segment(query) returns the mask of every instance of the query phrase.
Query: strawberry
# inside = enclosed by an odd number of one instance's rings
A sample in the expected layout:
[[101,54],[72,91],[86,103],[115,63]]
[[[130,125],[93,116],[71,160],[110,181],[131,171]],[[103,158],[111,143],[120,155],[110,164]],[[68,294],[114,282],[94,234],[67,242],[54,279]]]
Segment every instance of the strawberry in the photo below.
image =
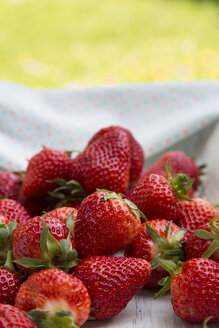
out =
[[200,229],[204,226],[209,223],[210,220],[218,216],[219,216],[219,210],[213,205],[204,199],[196,198],[192,200],[194,201],[183,201],[179,203],[179,216],[177,222],[177,223],[180,227],[189,229],[191,230]]
[[138,235],[134,240],[127,248],[125,252],[126,256],[138,258],[143,258],[151,263],[152,271],[150,279],[147,282],[145,286],[147,288],[157,288],[159,282],[161,278],[165,277],[169,274],[159,265],[160,258],[166,260],[170,259],[175,262],[183,258],[183,252],[182,247],[180,242],[182,239],[186,229],[181,229],[176,225],[170,221],[162,219],[160,220],[152,220],[142,224],[140,233]]
[[148,220],[157,219],[161,219],[165,217],[168,220],[176,221],[178,217],[179,213],[179,200],[184,199],[191,200],[186,196],[191,187],[193,180],[190,179],[188,175],[178,173],[176,176],[172,177],[170,169],[170,163],[168,160],[166,164],[166,169],[168,177],[168,180],[160,175],[155,174],[145,175],[142,179],[138,181],[131,191],[125,196],[130,200],[144,213]]
[[116,193],[104,190],[100,190],[84,199],[78,211],[76,222],[75,220],[74,230],[76,246],[80,258],[85,258],[94,255],[109,255],[114,253],[130,244],[140,231],[141,223],[139,216],[142,214],[133,203],[127,200],[123,200],[121,195],[117,195]]
[[22,224],[18,225],[16,229],[13,232],[12,245],[13,255],[15,260],[14,262],[18,264],[22,271],[27,274],[30,274],[34,271],[31,269],[48,268],[60,267],[64,270],[69,270],[69,265],[72,266],[77,255],[76,249],[74,251],[75,243],[73,237],[71,234],[72,226],[73,222],[67,222],[69,229],[67,227],[64,223],[51,217],[35,217]]
[[15,305],[22,310],[28,312],[28,316],[33,318],[37,323],[41,322],[45,328],[48,327],[60,327],[67,328],[76,327],[76,325],[80,326],[87,320],[90,310],[90,297],[86,288],[83,283],[78,278],[73,276],[58,269],[50,269],[44,270],[35,273],[26,280],[21,286],[16,297]]
[[219,322],[218,300],[219,278],[219,264],[210,259],[196,258],[185,262],[180,273],[175,275],[172,279],[170,288],[173,308],[176,314],[182,319],[189,322],[203,322],[206,318],[211,317],[211,322]]
[[8,304],[0,304],[0,327],[3,328],[37,328],[37,326],[27,317],[25,313],[16,307]]
[[60,207],[62,208],[58,208],[51,211],[42,215],[43,218],[45,218],[49,216],[55,219],[57,219],[65,224],[66,224],[69,215],[73,212],[74,218],[75,219],[76,219],[78,210],[72,207]]
[[129,139],[127,133],[119,129],[108,132],[86,147],[84,151],[79,154],[72,162],[72,170],[70,176],[70,178],[79,182],[88,194],[96,191],[96,188],[103,188],[120,193],[124,193],[127,189],[129,184],[129,177],[131,158]]
[[192,232],[189,233],[184,247],[186,259],[188,260],[189,259],[201,257],[205,257],[209,258],[209,257],[219,263],[219,217],[217,217],[213,219],[209,222],[210,223],[203,226],[203,230],[196,230]]
[[6,269],[7,268],[0,268],[0,303],[9,304],[13,305],[15,300],[15,297],[17,293],[21,283],[21,280],[17,273],[11,271]]
[[22,205],[16,201],[12,199],[0,199],[0,215],[7,217],[10,221],[10,222],[14,220],[19,224],[25,222],[30,219],[30,217],[28,213]]
[[13,172],[7,171],[0,171],[0,198],[7,198],[17,200],[20,192],[21,186],[21,179],[20,175]]
[[91,316],[96,320],[100,320],[112,317],[122,311],[133,297],[144,285],[150,276],[151,268],[150,264],[146,260],[140,259],[119,257],[94,256],[83,260],[80,263],[74,270],[73,274],[83,282],[87,288],[90,296],[92,309]]
[[120,130],[126,132],[127,135],[129,139],[131,155],[131,163],[130,172],[129,176],[130,184],[134,184],[140,177],[144,164],[144,155],[143,150],[138,141],[134,138],[132,134],[129,130],[119,126],[109,126],[111,127],[103,128],[96,133],[91,139],[88,144],[89,145],[91,144],[102,137],[105,133],[107,133],[111,131]]
[[65,152],[55,149],[45,148],[32,157],[29,161],[24,180],[23,184],[22,189],[24,196],[29,197],[46,196],[48,191],[53,190],[56,185],[50,181],[59,178],[68,179],[71,166],[71,161]]
[[184,153],[180,151],[170,151],[161,156],[146,172],[147,175],[150,175],[152,173],[164,176],[166,178],[167,178],[167,174],[165,168],[165,167],[167,160],[170,160],[170,164],[171,172],[173,176],[177,174],[178,173],[182,173],[186,174],[192,179],[194,179],[193,185],[193,189],[196,190],[198,186],[199,181],[200,171],[198,167],[194,161],[187,155]]

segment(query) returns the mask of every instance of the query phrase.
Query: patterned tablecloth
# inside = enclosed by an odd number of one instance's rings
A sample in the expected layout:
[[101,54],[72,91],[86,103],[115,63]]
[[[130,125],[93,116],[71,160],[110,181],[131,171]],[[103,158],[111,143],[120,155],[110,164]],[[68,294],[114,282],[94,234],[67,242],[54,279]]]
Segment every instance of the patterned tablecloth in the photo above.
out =
[[26,167],[27,161],[32,155],[41,149],[42,145],[64,149],[77,149],[82,150],[91,136],[100,128],[111,125],[119,125],[129,128],[143,147],[145,154],[149,157],[206,127],[219,118],[219,81],[197,81],[193,82],[177,82],[129,84],[68,89],[35,89],[0,81],[0,167],[9,170],[22,169]]

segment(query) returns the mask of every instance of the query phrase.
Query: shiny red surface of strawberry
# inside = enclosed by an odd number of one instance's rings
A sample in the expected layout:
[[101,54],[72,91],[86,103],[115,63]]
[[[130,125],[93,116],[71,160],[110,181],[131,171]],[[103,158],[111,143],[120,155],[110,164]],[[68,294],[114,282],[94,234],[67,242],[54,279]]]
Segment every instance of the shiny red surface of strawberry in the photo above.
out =
[[149,278],[151,270],[151,266],[146,260],[133,258],[117,257],[94,256],[83,260],[80,263],[74,270],[73,274],[80,279],[81,279],[87,288],[91,299],[91,304],[92,310],[91,314],[96,320],[100,320],[112,317],[122,311],[133,297],[144,285]]
[[21,283],[21,279],[20,278],[17,274],[6,269],[1,267],[0,270],[0,303],[14,305],[15,297],[17,293]]
[[57,186],[53,183],[49,182],[57,178],[69,179],[69,172],[71,165],[71,160],[64,151],[54,149],[46,148],[35,155],[30,159],[28,165],[22,188],[24,196],[29,197],[46,196],[48,191],[52,190]]
[[8,304],[0,304],[0,327],[3,328],[37,328],[37,327],[25,314],[25,313],[16,307]]
[[130,144],[129,139],[126,132],[116,129],[116,130],[108,132],[91,144],[86,147],[84,151],[77,156],[72,162],[72,169],[70,178],[79,182],[88,194],[95,192],[97,188],[102,188],[120,193],[124,193],[127,189],[129,184],[129,176],[131,159]]
[[179,212],[178,203],[179,203],[175,193],[169,182],[163,176],[155,174],[151,174],[148,176],[146,175],[145,177],[138,181],[131,191],[128,194],[127,198],[133,202],[145,215],[148,220],[157,219],[163,219],[164,217],[168,220],[174,221],[178,218]]
[[212,316],[211,321],[215,322],[219,321],[218,300],[219,280],[219,265],[214,260],[208,259],[197,258],[189,260],[185,263],[180,273],[175,275],[172,279],[171,284],[171,293],[173,309],[178,316],[182,319],[189,322],[202,322],[208,317]]
[[[22,284],[16,297],[15,305],[22,310],[28,312],[35,309],[41,310],[47,312],[46,322],[44,322],[44,327],[50,327],[51,321],[56,320],[55,313],[62,311],[67,311],[66,316],[69,316],[70,311],[70,317],[74,323],[80,326],[87,320],[90,310],[90,297],[86,288],[81,280],[69,274],[57,269],[49,269],[47,270],[43,270],[35,273],[31,276]],[[62,327],[65,327],[64,323]]]
[[183,201],[179,203],[179,216],[177,222],[177,223],[180,227],[189,229],[190,230],[200,229],[207,224],[215,217],[219,216],[219,210],[212,204],[205,200],[198,198],[192,200],[191,202],[187,201]]
[[96,141],[96,140],[100,138],[106,133],[110,131],[113,131],[117,129],[121,130],[127,133],[129,139],[130,145],[131,157],[130,178],[129,177],[130,183],[131,184],[133,184],[139,179],[143,169],[144,163],[144,155],[143,150],[141,146],[138,142],[133,136],[131,132],[129,130],[119,126],[109,126],[111,127],[103,128],[96,133],[91,139],[88,144],[89,145]]
[[57,219],[65,224],[66,224],[67,219],[69,215],[73,212],[74,212],[74,219],[76,219],[78,210],[72,207],[60,207],[62,208],[58,208],[51,211],[42,215],[44,218],[49,216],[55,219]]
[[78,211],[77,218],[75,222],[74,231],[75,240],[76,244],[76,248],[79,254],[79,258],[85,258],[94,255],[109,255],[114,253],[130,244],[140,231],[141,225],[140,218],[132,211],[124,200],[116,198],[118,196],[116,193],[114,199],[106,199],[107,196],[111,197],[109,192],[96,192],[84,199]]
[[19,203],[16,201],[12,199],[0,199],[0,215],[7,217],[10,221],[16,220],[18,224],[23,223],[30,219],[30,217],[28,213],[24,207]]

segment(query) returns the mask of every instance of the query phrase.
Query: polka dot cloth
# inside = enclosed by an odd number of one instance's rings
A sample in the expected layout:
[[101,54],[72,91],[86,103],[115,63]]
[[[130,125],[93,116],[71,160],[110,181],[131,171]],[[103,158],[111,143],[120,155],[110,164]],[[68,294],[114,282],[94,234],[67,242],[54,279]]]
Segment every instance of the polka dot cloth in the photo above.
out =
[[114,124],[123,126],[131,130],[134,135],[143,147],[146,155],[148,157],[170,146],[207,126],[219,118],[219,81],[197,81],[193,82],[176,82],[133,84],[91,87],[83,87],[75,89],[35,89],[0,81],[0,167],[9,170],[25,169],[28,159],[35,153],[39,151],[43,145],[60,149],[76,149],[82,150],[91,136],[100,128]]

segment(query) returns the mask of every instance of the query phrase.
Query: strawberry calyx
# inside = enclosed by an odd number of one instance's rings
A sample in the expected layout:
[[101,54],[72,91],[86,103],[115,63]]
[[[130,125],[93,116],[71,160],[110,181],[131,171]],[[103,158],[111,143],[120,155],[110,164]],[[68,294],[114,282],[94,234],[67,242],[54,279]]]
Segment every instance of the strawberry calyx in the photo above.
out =
[[209,223],[209,227],[210,225],[211,232],[205,230],[199,229],[194,231],[194,234],[201,239],[208,240],[213,240],[210,246],[209,247],[202,255],[203,258],[209,258],[218,248],[219,250],[219,226],[215,224],[218,220],[219,222],[219,217],[214,217]]
[[14,220],[7,225],[6,223],[1,223],[1,217],[0,219],[0,266],[4,265],[6,260],[8,251],[12,249],[12,233],[15,228],[16,228],[17,224],[16,220]]
[[149,224],[146,223],[146,228],[149,235],[154,241],[157,245],[160,251],[150,262],[152,269],[152,270],[160,266],[160,260],[171,260],[175,263],[180,260],[184,258],[184,253],[182,249],[182,243],[184,242],[180,242],[184,236],[184,235],[187,230],[188,229],[180,229],[176,231],[174,235],[170,238],[170,234],[172,221],[169,221],[169,222],[166,229],[166,240],[165,240],[160,236],[156,230],[152,228]]
[[[72,202],[76,202],[81,201],[88,196],[81,184],[75,180],[70,180],[68,181],[64,179],[58,178],[57,179],[51,180],[47,180],[47,182],[52,183],[57,185],[59,186],[52,191],[48,192],[48,196],[47,199],[50,204],[51,204],[55,201],[57,202],[55,206],[55,208],[63,207],[66,206]],[[54,206],[52,206],[52,209],[54,209]]]
[[39,309],[35,309],[25,313],[38,327],[43,328],[48,328],[46,327],[55,328],[80,328],[74,323],[72,313],[69,311],[61,310],[53,313],[46,311],[44,311]]
[[68,226],[69,232],[67,238],[59,241],[50,234],[49,228],[42,219],[42,225],[43,229],[40,235],[40,244],[43,255],[41,259],[25,257],[14,260],[13,262],[22,266],[26,268],[33,269],[51,269],[58,268],[66,272],[68,272],[71,268],[75,267],[79,262],[77,250],[72,248],[71,237],[72,232],[73,234],[74,222],[74,210],[68,217],[66,222],[67,228]]
[[159,259],[160,266],[170,274],[170,275],[166,277],[161,279],[157,284],[163,287],[155,294],[155,299],[161,296],[165,296],[165,295],[169,294],[170,290],[171,281],[172,279],[175,275],[180,273],[184,264],[184,262],[179,261],[176,263],[170,260],[167,260]]
[[98,193],[99,192],[104,192],[104,196],[103,196],[105,200],[114,199],[118,199],[124,201],[128,206],[132,213],[134,213],[137,217],[142,218],[146,221],[148,220],[146,218],[142,211],[140,211],[136,205],[132,202],[129,200],[125,198],[122,198],[125,196],[121,193],[118,194],[115,192],[104,189],[96,189]]
[[189,177],[189,175],[181,173],[178,173],[174,176],[171,175],[170,163],[170,159],[166,162],[165,169],[167,174],[167,178],[176,195],[179,200],[183,200],[192,201],[188,196],[186,196],[192,187],[194,180]]

